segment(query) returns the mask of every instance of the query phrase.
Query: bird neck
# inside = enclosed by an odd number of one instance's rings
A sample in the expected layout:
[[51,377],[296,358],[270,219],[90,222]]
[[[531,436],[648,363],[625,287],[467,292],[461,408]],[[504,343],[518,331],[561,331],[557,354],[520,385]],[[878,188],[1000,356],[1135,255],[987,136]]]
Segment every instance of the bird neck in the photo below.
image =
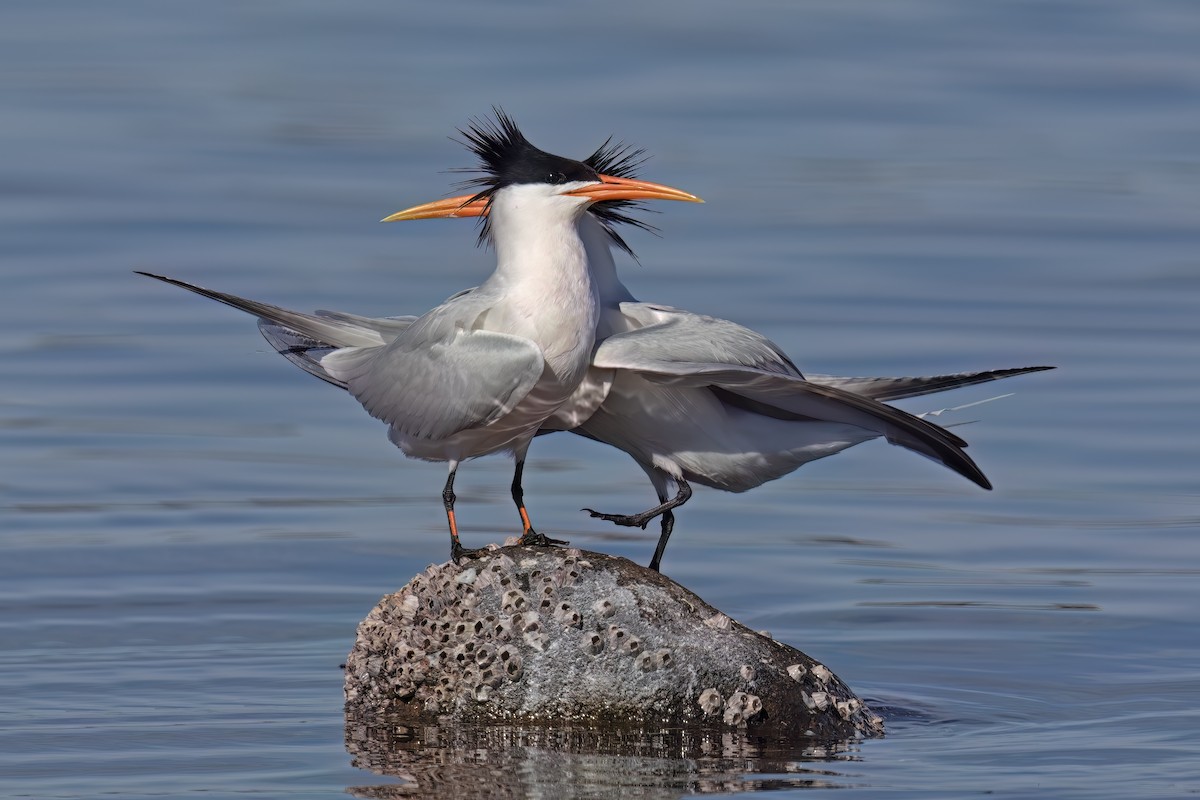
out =
[[615,308],[622,302],[631,302],[637,300],[625,285],[620,281],[613,256],[611,236],[601,222],[590,213],[583,215],[578,225],[591,271],[598,290],[601,306],[605,308]]
[[576,287],[590,294],[594,292],[587,254],[579,230],[580,218],[585,215],[582,205],[572,208],[571,201],[560,197],[550,197],[531,191],[522,191],[525,187],[512,187],[495,196],[490,212],[493,244],[497,255],[496,277],[507,285],[522,286],[535,295],[546,293],[552,295]]

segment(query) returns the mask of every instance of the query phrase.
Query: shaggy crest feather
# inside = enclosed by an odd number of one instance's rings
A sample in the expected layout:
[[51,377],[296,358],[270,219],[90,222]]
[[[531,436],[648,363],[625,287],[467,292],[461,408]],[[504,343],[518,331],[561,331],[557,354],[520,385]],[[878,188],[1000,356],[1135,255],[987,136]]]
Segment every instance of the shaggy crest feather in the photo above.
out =
[[[486,200],[490,204],[496,192],[508,185],[539,182],[555,184],[581,180],[596,180],[599,173],[624,178],[635,178],[639,169],[648,158],[644,150],[608,139],[582,162],[553,155],[539,149],[527,140],[513,119],[498,107],[493,107],[493,118],[473,118],[465,130],[460,129],[461,141],[479,160],[476,166],[449,170],[458,173],[476,173],[475,177],[458,182],[459,189],[478,190],[468,201]],[[615,229],[616,224],[627,224],[656,234],[658,229],[628,214],[630,210],[645,210],[638,201],[615,200],[594,203],[589,210],[604,226],[615,245],[636,260],[636,254]],[[490,216],[482,215],[477,244],[486,246],[491,240]]]

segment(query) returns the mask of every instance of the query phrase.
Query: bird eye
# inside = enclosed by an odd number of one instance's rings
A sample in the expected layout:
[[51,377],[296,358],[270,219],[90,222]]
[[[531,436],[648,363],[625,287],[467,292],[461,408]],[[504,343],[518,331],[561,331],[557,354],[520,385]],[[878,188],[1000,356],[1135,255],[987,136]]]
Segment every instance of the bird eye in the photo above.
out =
[[547,181],[552,184],[561,184],[567,181],[565,174],[561,172],[551,172]]

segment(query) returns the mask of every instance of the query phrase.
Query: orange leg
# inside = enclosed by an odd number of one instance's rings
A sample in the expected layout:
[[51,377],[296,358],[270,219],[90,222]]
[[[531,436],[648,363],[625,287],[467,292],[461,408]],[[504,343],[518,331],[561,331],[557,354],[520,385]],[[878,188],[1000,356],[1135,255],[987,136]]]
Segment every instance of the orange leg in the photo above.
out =
[[567,545],[567,541],[552,539],[535,531],[532,526],[524,503],[522,482],[524,459],[516,461],[513,482],[511,488],[513,501],[516,505],[522,522],[523,532],[518,543],[526,545],[538,545],[542,546],[557,545]]
[[442,494],[444,506],[449,526],[451,542],[451,558],[456,564],[464,557],[472,558],[478,556],[480,550],[463,548],[460,542],[454,508],[456,496],[453,490],[453,485],[457,468],[457,462],[451,462],[449,475]]

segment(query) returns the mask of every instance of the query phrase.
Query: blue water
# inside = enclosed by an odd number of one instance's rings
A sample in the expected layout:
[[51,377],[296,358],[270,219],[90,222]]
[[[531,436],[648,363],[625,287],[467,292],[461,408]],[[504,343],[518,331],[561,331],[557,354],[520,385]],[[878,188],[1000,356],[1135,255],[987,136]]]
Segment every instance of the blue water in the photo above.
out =
[[[860,796],[1114,798],[1183,796],[1200,792],[1200,422],[1200,7],[1186,2],[631,3],[193,3],[60,1],[10,5],[0,35],[0,698],[0,794],[13,797],[482,796],[514,779],[513,796],[598,797],[839,788]],[[703,758],[666,747],[581,746],[546,737],[463,751],[427,732],[372,759],[346,744],[339,665],[370,606],[446,553],[440,466],[404,460],[356,403],[271,354],[248,317],[131,274],[144,268],[286,306],[387,314],[420,312],[488,274],[491,260],[464,221],[376,224],[386,213],[444,195],[469,158],[447,135],[501,104],[541,148],[582,157],[611,133],[653,153],[644,175],[703,195],[706,206],[663,205],[652,219],[662,235],[630,234],[642,261],[622,268],[639,297],[731,318],[770,334],[807,371],[844,374],[905,374],[1050,363],[1059,370],[905,404],[918,411],[1017,393],[966,412],[971,452],[998,488],[988,494],[908,452],[871,442],[742,496],[701,490],[684,510],[663,570],[729,614],[815,656],[887,713],[889,736],[838,751],[781,752],[734,736],[710,743]],[[644,477],[624,455],[563,434],[536,442],[527,471],[527,499],[538,528],[580,546],[648,561],[654,535],[590,521],[578,508],[637,511],[654,501]],[[466,465],[456,486],[468,545],[513,534],[508,461],[492,457]]]

